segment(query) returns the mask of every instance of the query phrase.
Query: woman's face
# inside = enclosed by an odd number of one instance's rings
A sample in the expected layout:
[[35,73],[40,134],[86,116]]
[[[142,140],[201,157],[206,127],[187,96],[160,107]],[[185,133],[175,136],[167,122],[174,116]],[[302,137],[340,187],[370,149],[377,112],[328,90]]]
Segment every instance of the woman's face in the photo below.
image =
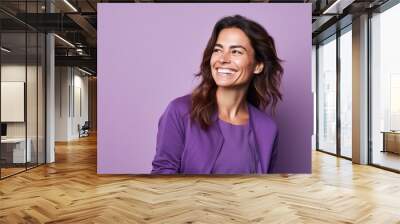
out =
[[211,58],[210,63],[212,75],[214,80],[219,87],[233,87],[246,86],[250,81],[253,75],[261,72],[263,67],[263,63],[256,64],[254,54],[254,50],[251,45],[250,40],[242,30],[238,28],[226,28],[221,30],[216,41]]

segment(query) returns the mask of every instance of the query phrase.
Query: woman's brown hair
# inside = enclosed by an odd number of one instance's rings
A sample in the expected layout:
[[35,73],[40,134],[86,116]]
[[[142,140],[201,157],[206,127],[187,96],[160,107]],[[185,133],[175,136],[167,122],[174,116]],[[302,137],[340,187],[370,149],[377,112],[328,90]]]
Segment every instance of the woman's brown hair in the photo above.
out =
[[200,84],[193,90],[191,100],[191,108],[190,113],[191,119],[199,123],[203,129],[207,129],[212,123],[211,117],[217,110],[216,94],[217,86],[212,76],[210,62],[211,57],[219,34],[223,29],[230,28],[239,28],[246,34],[250,41],[255,53],[255,59],[256,63],[264,63],[264,67],[261,73],[254,76],[250,83],[247,93],[247,101],[259,109],[265,110],[269,105],[274,113],[278,101],[282,99],[282,95],[279,89],[283,70],[280,60],[277,55],[273,38],[268,33],[261,25],[240,15],[235,15],[222,18],[215,25],[210,38],[204,51],[199,73],[195,75],[202,78]]

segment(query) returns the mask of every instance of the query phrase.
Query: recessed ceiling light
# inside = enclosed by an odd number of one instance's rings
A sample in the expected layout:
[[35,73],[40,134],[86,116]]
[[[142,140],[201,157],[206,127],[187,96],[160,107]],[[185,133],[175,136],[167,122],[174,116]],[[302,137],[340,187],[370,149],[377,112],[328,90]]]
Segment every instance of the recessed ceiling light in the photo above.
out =
[[60,36],[56,34],[53,35],[68,45],[74,48],[75,48],[75,45],[74,45],[70,42]]
[[336,0],[325,10],[324,11],[322,14],[342,14],[344,9],[354,2],[356,0]]
[[1,51],[3,51],[7,53],[10,53],[12,51],[4,47],[1,47]]
[[82,69],[78,67],[78,71],[79,70],[84,73],[90,76],[92,76],[92,74],[87,71]]
[[78,12],[78,10],[69,2],[67,1],[69,0],[64,0],[64,1],[73,11]]

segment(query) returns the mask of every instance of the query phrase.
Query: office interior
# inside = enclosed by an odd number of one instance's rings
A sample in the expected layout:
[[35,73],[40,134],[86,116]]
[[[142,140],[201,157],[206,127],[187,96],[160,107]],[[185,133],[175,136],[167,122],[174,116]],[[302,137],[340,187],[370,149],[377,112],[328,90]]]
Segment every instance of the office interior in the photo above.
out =
[[[162,1],[138,0],[134,1],[66,0],[1,0],[0,5],[0,38],[1,54],[0,58],[1,106],[0,182],[5,185],[12,179],[22,176],[29,177],[30,171],[57,164],[57,150],[73,142],[78,142],[89,138],[96,142],[97,124],[97,84],[96,55],[97,3],[169,3],[178,1]],[[339,162],[348,161],[352,164],[348,169],[354,169],[360,165],[374,168],[372,172],[387,172],[397,176],[400,171],[400,67],[397,53],[400,52],[400,2],[396,0],[269,0],[263,1],[237,1],[244,3],[307,3],[312,5],[312,33],[313,41],[312,62],[312,73],[314,101],[314,116],[313,155],[327,155],[339,161],[328,165],[334,170]],[[69,148],[68,154],[80,149],[79,146]]]
[[[70,4],[62,1],[7,1],[0,2],[1,74],[1,116],[0,177],[2,179],[44,164],[55,162],[54,147],[55,142],[64,142],[78,139],[90,130],[81,130],[90,127],[91,133],[96,133],[96,51],[96,29],[81,15],[61,15],[73,11]],[[70,18],[75,18],[76,21],[81,20],[93,29],[89,34]],[[93,12],[91,8],[83,11]],[[92,21],[96,22],[94,13]]]

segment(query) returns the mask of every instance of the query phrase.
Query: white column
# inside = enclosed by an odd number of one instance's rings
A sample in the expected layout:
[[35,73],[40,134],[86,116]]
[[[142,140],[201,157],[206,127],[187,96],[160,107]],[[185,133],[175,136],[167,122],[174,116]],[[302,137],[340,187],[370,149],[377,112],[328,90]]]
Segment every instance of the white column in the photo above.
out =
[[[54,143],[55,125],[55,47],[54,34],[50,33],[46,35],[46,63],[47,61],[46,70],[46,163],[50,163],[55,162],[55,147]],[[53,4],[49,1],[45,1],[47,2],[46,6],[49,12],[53,12],[54,8]]]
[[46,118],[46,146],[47,144],[46,153],[46,163],[51,163],[55,161],[54,135],[55,133],[55,54],[54,34],[47,34],[46,39],[47,50],[46,54],[47,66],[47,70],[46,85],[47,85],[46,100],[47,105],[46,112],[47,117]]
[[353,19],[352,30],[352,49],[353,53],[352,57],[353,66],[352,93],[353,97],[352,104],[352,161],[359,164],[367,164],[368,160],[368,86],[368,38],[368,15],[361,15],[360,17]]

